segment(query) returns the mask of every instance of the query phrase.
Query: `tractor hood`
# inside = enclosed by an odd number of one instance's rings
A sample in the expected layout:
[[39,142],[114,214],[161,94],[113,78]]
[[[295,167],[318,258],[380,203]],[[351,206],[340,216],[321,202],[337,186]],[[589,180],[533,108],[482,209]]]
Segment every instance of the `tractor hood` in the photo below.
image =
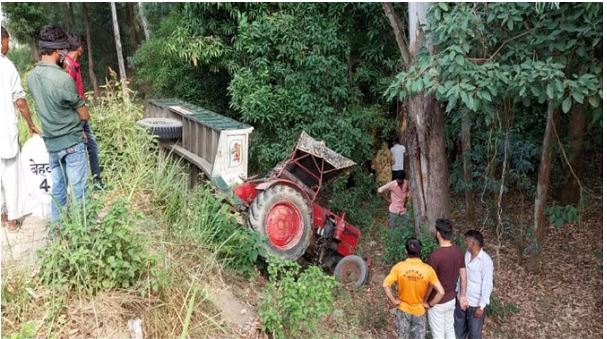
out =
[[305,132],[302,132],[296,145],[290,157],[277,166],[274,170],[277,176],[292,180],[295,178],[302,184],[315,191],[314,197],[323,185],[346,169],[357,164],[355,162],[328,148],[323,141],[317,141]]
[[302,131],[295,149],[297,151],[308,153],[316,157],[324,160],[327,164],[331,165],[333,169],[340,170],[356,165],[356,163],[350,159],[332,150],[325,145],[324,141],[318,141],[311,137],[304,131]]

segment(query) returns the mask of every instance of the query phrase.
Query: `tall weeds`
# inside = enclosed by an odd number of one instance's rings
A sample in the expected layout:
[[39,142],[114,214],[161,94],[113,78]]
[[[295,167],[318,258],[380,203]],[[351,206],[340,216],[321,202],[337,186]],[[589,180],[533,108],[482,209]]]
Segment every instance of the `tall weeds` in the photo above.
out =
[[[18,313],[19,317],[3,312],[2,323],[8,334],[20,331],[32,321],[36,321],[35,336],[69,336],[64,325],[75,317],[88,319],[88,327],[99,326],[98,314],[87,314],[70,311],[69,305],[127,294],[130,304],[119,304],[122,321],[126,324],[127,317],[143,317],[146,337],[166,338],[184,335],[197,338],[223,336],[230,336],[230,329],[224,327],[218,311],[206,297],[208,293],[200,287],[222,275],[224,267],[246,273],[254,270],[253,263],[257,257],[257,238],[249,231],[238,224],[218,198],[212,196],[210,187],[202,185],[190,192],[183,164],[171,154],[160,149],[156,140],[134,123],[143,116],[143,107],[134,99],[123,101],[120,87],[116,81],[110,81],[104,86],[105,94],[96,105],[90,105],[91,125],[96,135],[100,150],[100,159],[106,190],[101,194],[95,193],[83,206],[84,210],[79,213],[74,208],[66,220],[70,222],[62,232],[72,232],[75,237],[60,237],[41,252],[42,270],[40,276],[26,279],[29,283],[10,285],[15,291],[5,295],[17,303],[9,309]],[[26,288],[33,294],[43,293],[63,300],[51,317],[41,316],[42,304],[52,299],[29,297]],[[49,290],[49,285],[62,285],[66,288]],[[143,271],[138,262],[148,262]],[[184,331],[185,318],[190,322]],[[120,247],[120,258],[115,245]],[[147,260],[152,257],[158,257],[152,262]]]

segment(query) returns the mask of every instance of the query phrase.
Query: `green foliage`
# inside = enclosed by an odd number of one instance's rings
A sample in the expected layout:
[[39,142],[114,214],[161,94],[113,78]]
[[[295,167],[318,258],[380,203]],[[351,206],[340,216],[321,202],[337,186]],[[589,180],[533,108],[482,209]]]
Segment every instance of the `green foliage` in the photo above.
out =
[[11,46],[7,55],[8,59],[12,61],[20,75],[22,75],[28,72],[33,68],[33,63],[31,55],[29,48],[23,46],[15,47],[17,48]]
[[143,188],[155,171],[157,159],[157,149],[155,145],[154,137],[146,133],[144,129],[135,123],[144,116],[142,107],[133,103],[133,97],[131,92],[131,98],[127,103],[123,100],[120,84],[116,78],[116,74],[112,73],[113,77],[102,86],[105,92],[97,104],[90,107],[91,117],[89,123],[96,136],[100,154],[100,164],[106,183],[131,197],[134,191]]
[[305,333],[310,336],[316,334],[317,325],[321,318],[332,311],[335,299],[333,289],[338,285],[333,276],[327,276],[318,266],[310,266],[304,270],[296,262],[288,261],[270,256],[268,264],[269,282],[265,287],[263,299],[258,311],[260,316],[263,330],[269,333],[275,338],[286,338]]
[[580,215],[578,210],[576,206],[572,205],[567,205],[565,206],[554,206],[547,208],[545,212],[549,218],[550,224],[554,225],[558,230],[565,224],[574,222],[575,223],[580,223]]
[[[438,244],[436,238],[427,232],[422,231],[420,235],[416,237],[414,228],[411,226],[409,227],[397,227],[383,232],[381,240],[384,251],[382,255],[382,261],[391,266],[406,259],[406,249],[405,244],[407,239],[415,237],[422,243],[421,260],[426,261],[431,253],[438,248]],[[421,229],[426,229],[424,225]]]
[[[261,250],[261,240],[257,233],[238,224],[234,217],[229,212],[229,208],[224,202],[213,195],[211,187],[206,185],[199,185],[192,191],[174,190],[165,197],[170,201],[180,203],[173,212],[173,221],[171,217],[170,210],[165,208],[165,212],[172,225],[170,231],[179,239],[186,239],[195,240],[199,247],[206,248],[222,260],[225,267],[248,276],[254,272],[256,262]],[[180,199],[172,197],[181,195]],[[167,205],[171,207],[176,205]]]
[[42,259],[40,275],[42,281],[57,289],[80,289],[93,293],[103,289],[127,288],[135,286],[140,278],[155,265],[155,258],[145,253],[141,237],[137,236],[133,231],[133,227],[139,217],[128,210],[125,199],[114,202],[107,212],[101,213],[102,201],[94,199],[89,199],[79,208],[63,218],[63,222],[59,229],[50,231],[58,232],[58,236],[39,252]]
[[356,168],[351,175],[351,185],[348,184],[349,178],[344,175],[337,178],[331,183],[331,192],[329,193],[328,208],[335,213],[340,214],[346,211],[346,219],[351,223],[363,231],[369,228],[374,222],[374,212],[380,211],[384,213],[383,201],[376,193],[376,184],[373,176],[364,173],[360,168]]
[[163,96],[177,96],[254,125],[256,131],[252,137],[250,163],[253,170],[265,172],[286,156],[301,131],[305,130],[313,136],[325,140],[333,149],[360,162],[371,157],[376,138],[392,127],[382,112],[385,104],[379,95],[393,71],[398,67],[398,55],[390,35],[390,27],[383,18],[379,7],[369,4],[355,4],[328,6],[324,4],[181,4],[173,7],[170,16],[162,22],[154,38],[146,42],[135,58],[138,79],[151,86],[156,93]]
[[406,259],[406,253],[405,244],[406,240],[414,236],[414,230],[410,227],[395,227],[397,228],[392,228],[382,233],[381,241],[383,250],[382,261],[389,266],[395,265],[397,263]]
[[597,259],[597,265],[599,272],[603,273],[603,252],[602,250],[598,250],[593,253],[595,258]]
[[303,129],[314,137],[324,140],[334,150],[357,161],[371,158],[374,140],[374,131],[388,125],[382,118],[378,107],[360,107],[361,93],[348,76],[348,65],[345,56],[351,53],[348,41],[340,33],[339,22],[319,4],[292,4],[277,12],[263,13],[253,21],[240,19],[238,47],[246,52],[244,65],[233,74],[229,89],[232,107],[241,112],[243,120],[254,125],[263,136],[253,142],[253,161],[260,169],[268,169],[284,158],[290,150],[290,143],[278,143],[276,138],[283,140],[295,140]]
[[507,318],[509,316],[520,312],[520,308],[513,304],[505,302],[493,295],[490,295],[490,305],[487,309],[486,315],[490,317],[500,323],[504,322]]
[[[507,4],[458,4],[445,7],[433,6],[429,17],[428,30],[433,37],[437,52],[432,54],[423,51],[418,57],[418,62],[405,73],[400,74],[387,92],[393,97],[400,95],[401,89],[407,95],[414,95],[421,91],[431,92],[440,100],[448,103],[445,110],[450,111],[459,103],[474,112],[486,112],[484,118],[489,122],[493,119],[492,114],[505,98],[513,98],[527,108],[533,103],[542,104],[549,101],[556,105],[561,104],[564,112],[568,111],[573,100],[579,103],[589,99],[594,106],[602,100],[601,63],[594,63],[602,44],[602,11],[600,7],[583,4],[564,4],[557,9],[532,11],[527,3],[511,3]],[[483,10],[472,10],[479,5]]]
[[422,231],[418,238],[422,244],[421,259],[426,262],[430,254],[435,250],[439,248],[438,242],[435,236],[423,230],[427,230],[427,227],[421,227]]
[[46,24],[45,10],[42,3],[4,3],[2,7],[3,13],[8,20],[7,29],[11,35],[21,42],[28,42],[35,37],[41,27]]
[[11,334],[11,335],[1,337],[4,339],[29,339],[36,338],[36,329],[35,325],[31,322],[25,322],[21,324],[21,328],[19,332]]

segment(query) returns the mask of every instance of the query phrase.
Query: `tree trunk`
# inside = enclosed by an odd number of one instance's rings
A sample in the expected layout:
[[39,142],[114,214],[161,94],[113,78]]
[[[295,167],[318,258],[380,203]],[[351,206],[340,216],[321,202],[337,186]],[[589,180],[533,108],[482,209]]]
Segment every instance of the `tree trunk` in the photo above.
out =
[[120,34],[117,15],[116,9],[115,2],[110,3],[111,6],[113,29],[116,47],[120,78],[124,101],[128,101],[128,92],[126,74],[124,59],[122,50],[122,46],[120,38]]
[[[419,93],[414,97],[408,99],[403,117],[406,121],[400,124],[407,127],[406,144],[409,151],[409,180],[414,211],[416,231],[420,232],[423,224],[427,230],[433,231],[436,219],[447,217],[449,208],[447,161],[444,138],[444,114],[443,110],[433,97]],[[425,40],[420,26],[427,22],[428,3],[409,3],[408,7],[409,39],[410,43],[407,50],[407,42],[402,25],[397,18],[390,3],[382,3],[384,12],[390,23],[406,70],[413,61]],[[427,38],[427,49],[432,52],[432,46]]]
[[138,49],[139,45],[138,37],[139,33],[139,25],[136,18],[136,3],[127,3],[126,6],[127,6],[128,26],[128,32],[130,43],[131,51],[132,55]]
[[94,71],[94,64],[92,48],[92,41],[90,29],[88,12],[87,8],[87,4],[83,1],[82,6],[83,24],[86,36],[87,46],[88,66],[89,80],[93,88],[94,92],[94,98],[96,102],[100,95],[96,77]]
[[[408,100],[408,127],[407,146],[412,150],[409,154],[410,160],[411,177],[413,182],[412,186],[417,192],[413,191],[413,200],[415,205],[416,229],[420,229],[424,223],[427,231],[433,232],[436,219],[441,218],[447,218],[449,213],[448,176],[448,166],[444,138],[444,111],[436,101],[434,97],[420,93]],[[428,3],[409,3],[409,51],[412,61],[418,52],[425,40],[428,50],[432,51],[432,47],[424,36],[420,26],[427,22],[426,16],[428,8]]]
[[538,177],[534,208],[534,216],[533,233],[534,249],[533,254],[535,258],[531,261],[532,265],[527,267],[532,271],[539,271],[539,254],[546,231],[547,225],[545,211],[550,183],[550,173],[553,156],[552,144],[554,137],[553,130],[556,130],[556,123],[555,121],[558,117],[558,109],[553,106],[550,101],[548,107],[546,124],[542,147],[541,160],[538,171]]
[[143,3],[139,2],[138,3],[138,7],[139,11],[138,11],[142,25],[144,33],[145,38],[147,41],[150,37],[149,26],[145,12]]
[[29,41],[30,50],[32,59],[35,63],[36,62],[40,61],[40,54],[39,49],[38,42],[35,37],[31,37]]
[[472,226],[475,222],[474,199],[473,178],[472,180],[470,158],[471,148],[470,137],[471,129],[469,116],[469,112],[464,109],[462,114],[461,129],[462,152],[463,172],[463,176],[465,184],[465,194],[466,212],[468,223]]
[[[570,140],[570,152],[568,152],[568,159],[571,163],[571,167],[578,177],[582,169],[582,165],[583,141],[586,129],[586,119],[585,106],[574,104],[572,107],[569,125],[568,139]],[[561,203],[566,204],[573,204],[578,202],[580,198],[580,188],[577,181],[570,171],[569,167],[566,165],[566,171],[567,175],[565,184],[561,191],[560,198]]]
[[73,5],[70,1],[66,3],[67,9],[66,27],[68,32],[73,32],[75,28],[75,22],[74,18]]
[[407,69],[410,63],[410,55],[407,49],[407,41],[402,28],[403,24],[399,22],[397,17],[394,12],[393,8],[392,3],[381,3],[385,14],[389,21],[395,35],[396,41],[404,63],[404,68]]

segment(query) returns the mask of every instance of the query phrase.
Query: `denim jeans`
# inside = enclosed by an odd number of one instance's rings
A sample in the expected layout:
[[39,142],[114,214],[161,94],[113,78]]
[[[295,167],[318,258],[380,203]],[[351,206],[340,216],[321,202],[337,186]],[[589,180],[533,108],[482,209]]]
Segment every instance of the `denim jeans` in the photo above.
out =
[[83,123],[83,129],[86,135],[88,140],[86,146],[88,153],[89,160],[91,172],[94,178],[101,178],[101,174],[99,162],[99,151],[95,136],[92,131],[88,122]]
[[67,189],[71,187],[72,195],[72,199],[75,199],[77,203],[81,202],[85,194],[86,188],[88,170],[86,148],[84,143],[80,143],[66,149],[56,152],[49,152],[49,163],[53,184],[51,191],[52,195],[51,216],[51,222],[55,222],[59,221],[61,211],[67,204]]
[[390,229],[400,227],[407,227],[408,225],[408,214],[406,213],[400,214],[391,213],[390,211],[389,216],[389,227]]
[[478,307],[468,307],[465,311],[461,309],[459,302],[456,297],[456,304],[454,312],[454,324],[455,334],[457,339],[482,339],[482,331],[484,320],[484,315],[479,318],[474,317],[474,313]]

